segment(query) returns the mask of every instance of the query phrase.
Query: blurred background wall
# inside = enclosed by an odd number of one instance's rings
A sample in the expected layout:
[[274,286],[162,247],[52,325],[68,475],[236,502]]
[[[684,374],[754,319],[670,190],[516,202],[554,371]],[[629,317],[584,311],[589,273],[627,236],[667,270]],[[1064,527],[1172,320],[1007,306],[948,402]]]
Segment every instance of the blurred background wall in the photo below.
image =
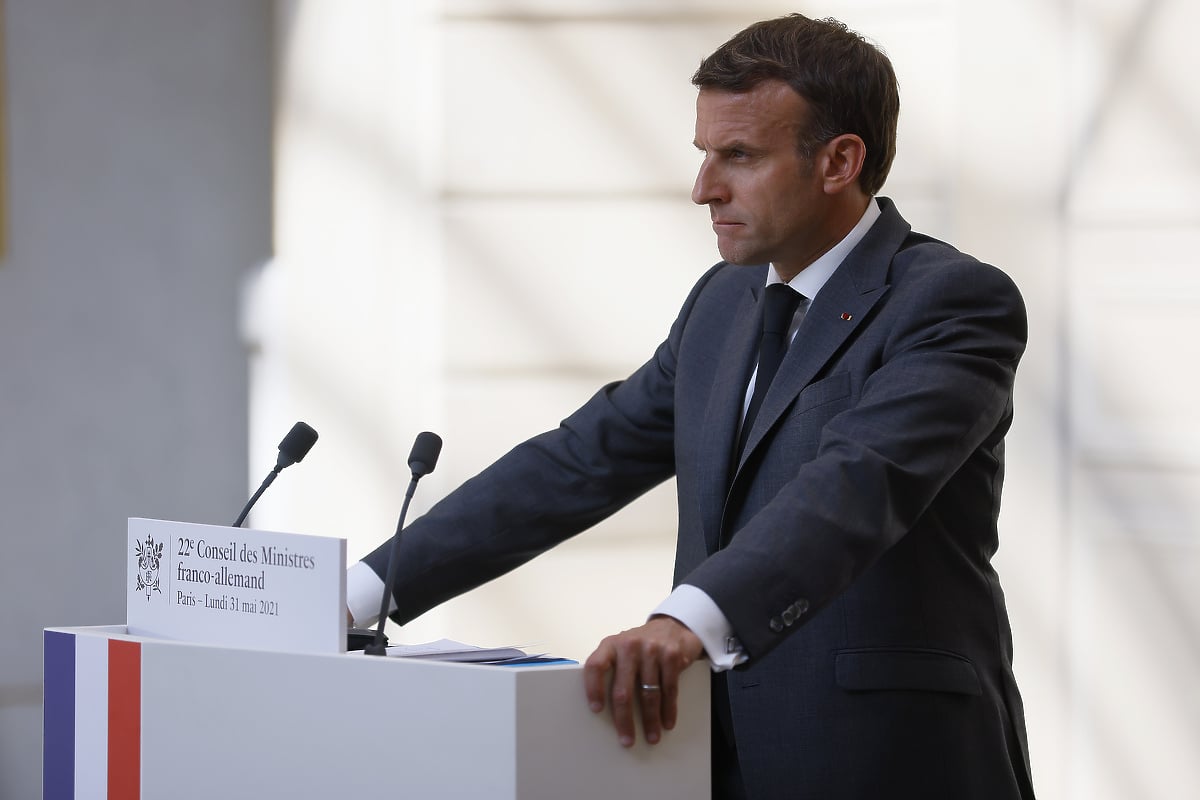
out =
[[271,8],[232,0],[198,3],[181,0],[3,0],[4,242],[0,274],[0,799],[25,800],[41,796],[41,627],[62,624],[103,624],[124,619],[124,540],[127,516],[151,516],[229,524],[247,497],[248,357],[239,332],[239,299],[245,274],[271,255]]
[[[1013,618],[1017,674],[1025,695],[1036,784],[1042,798],[1190,798],[1200,794],[1200,544],[1200,428],[1191,412],[1200,317],[1200,203],[1190,191],[1200,177],[1200,98],[1191,87],[1200,10],[1187,0],[1014,0],[1001,6],[968,0],[832,0],[824,4],[695,0],[413,0],[254,2],[5,2],[7,247],[0,268],[0,533],[0,797],[35,797],[40,779],[40,628],[122,620],[124,518],[135,515],[226,523],[273,463],[276,443],[297,418],[321,431],[314,453],[279,480],[251,518],[256,527],[346,537],[354,559],[391,534],[408,474],[403,462],[416,432],[436,429],[447,441],[438,470],[421,484],[415,514],[525,436],[553,426],[604,382],[626,375],[661,341],[693,279],[718,258],[705,210],[692,206],[694,91],[687,82],[699,59],[748,22],[794,10],[841,18],[892,55],[903,91],[899,154],[885,191],[914,225],[1008,271],[1023,289],[1031,313],[1031,344],[1019,377],[998,563]],[[390,633],[409,642],[445,636],[488,644],[524,644],[582,659],[603,635],[636,624],[669,589],[674,530],[672,486],[662,487],[603,525],[506,577]]]

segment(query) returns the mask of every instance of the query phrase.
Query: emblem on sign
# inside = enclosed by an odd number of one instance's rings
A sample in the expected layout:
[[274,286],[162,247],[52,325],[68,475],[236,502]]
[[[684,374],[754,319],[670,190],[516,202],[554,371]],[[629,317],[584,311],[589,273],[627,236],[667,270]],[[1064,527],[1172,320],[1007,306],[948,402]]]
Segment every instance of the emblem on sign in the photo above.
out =
[[136,543],[137,570],[136,585],[136,592],[145,592],[147,601],[151,600],[152,592],[161,592],[159,575],[164,543],[156,543],[152,536],[148,536],[144,542],[140,541]]

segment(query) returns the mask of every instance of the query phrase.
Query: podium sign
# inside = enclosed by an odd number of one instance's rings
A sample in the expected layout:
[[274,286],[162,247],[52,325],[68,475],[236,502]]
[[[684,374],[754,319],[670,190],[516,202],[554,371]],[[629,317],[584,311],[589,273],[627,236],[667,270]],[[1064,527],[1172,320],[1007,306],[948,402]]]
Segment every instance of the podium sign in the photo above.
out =
[[129,634],[215,645],[313,653],[345,652],[346,628],[345,595],[346,551],[344,539],[177,522],[132,518],[128,522],[127,628]]

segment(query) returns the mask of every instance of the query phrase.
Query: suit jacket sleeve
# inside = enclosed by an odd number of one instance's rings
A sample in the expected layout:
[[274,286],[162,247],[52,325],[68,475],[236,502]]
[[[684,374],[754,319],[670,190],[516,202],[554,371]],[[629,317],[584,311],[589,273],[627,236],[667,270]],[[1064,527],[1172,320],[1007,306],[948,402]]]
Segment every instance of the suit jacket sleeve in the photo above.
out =
[[[403,532],[398,565],[395,620],[402,623],[451,598],[511,570],[615,512],[674,473],[674,373],[682,327],[713,269],[695,285],[668,337],[647,362],[626,380],[606,385],[558,427],[521,444],[445,498]],[[379,576],[386,575],[390,548],[390,539],[364,559]]]

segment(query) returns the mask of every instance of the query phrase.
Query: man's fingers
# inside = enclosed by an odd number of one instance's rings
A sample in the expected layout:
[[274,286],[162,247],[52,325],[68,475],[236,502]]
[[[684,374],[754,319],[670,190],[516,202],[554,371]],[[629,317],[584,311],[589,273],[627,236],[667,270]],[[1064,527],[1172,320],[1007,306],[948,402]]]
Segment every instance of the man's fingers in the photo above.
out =
[[631,747],[635,740],[635,728],[634,717],[636,701],[636,688],[638,668],[634,644],[628,635],[624,634],[613,643],[616,659],[613,671],[611,687],[611,713],[620,744],[625,747]]
[[682,672],[693,663],[694,657],[678,644],[674,642],[663,650],[660,663],[660,669],[662,688],[662,722],[665,729],[672,730],[677,723],[679,680]]
[[584,669],[585,692],[591,711],[598,713],[604,709],[608,688],[608,680],[613,661],[613,651],[609,639],[605,639],[585,662]]
[[660,740],[662,728],[662,709],[664,689],[657,659],[653,658],[653,648],[646,648],[647,652],[643,653],[639,674],[638,697],[641,710],[644,734],[647,742],[653,745]]
[[621,745],[629,748],[635,743],[636,719],[639,714],[647,742],[653,744],[660,740],[664,729],[674,729],[678,715],[678,693],[680,673],[694,662],[703,652],[702,645],[692,632],[671,618],[659,617],[638,628],[606,638],[586,661],[584,667],[585,690],[590,707],[595,713],[603,710],[606,698],[610,698],[610,711]]
[[668,661],[661,671],[661,720],[663,728],[667,730],[673,730],[677,722],[678,704],[679,672],[670,668]]

